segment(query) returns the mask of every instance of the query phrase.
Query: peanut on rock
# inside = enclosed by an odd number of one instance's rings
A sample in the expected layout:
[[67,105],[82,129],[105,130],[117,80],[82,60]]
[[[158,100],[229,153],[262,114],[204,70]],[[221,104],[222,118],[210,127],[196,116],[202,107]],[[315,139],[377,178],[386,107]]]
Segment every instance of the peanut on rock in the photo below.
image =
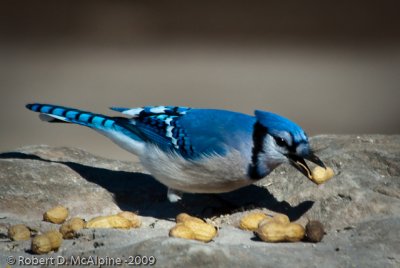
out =
[[41,235],[38,235],[33,238],[31,244],[31,249],[33,253],[40,254],[44,254],[49,252],[52,250],[58,250],[61,245],[63,240],[62,235],[59,231],[55,230],[51,230]]
[[178,238],[191,239],[195,239],[195,234],[190,228],[186,226],[182,223],[179,223],[174,226],[174,227],[170,229],[169,234],[169,236]]
[[199,241],[208,242],[212,240],[217,234],[217,230],[213,225],[209,224],[198,218],[189,215],[185,213],[181,213],[176,217],[177,224],[170,230],[169,235],[173,237],[183,238],[188,239],[194,239]]
[[30,231],[25,225],[21,224],[11,226],[8,230],[8,235],[10,239],[14,241],[29,240],[30,238]]
[[268,217],[259,222],[258,227],[263,226],[261,225],[267,224],[274,221],[275,222],[282,224],[286,224],[290,223],[290,220],[288,216],[284,214],[277,214],[272,217]]
[[63,240],[63,236],[62,235],[59,231],[55,230],[54,230],[44,233],[44,235],[49,239],[52,251],[53,250],[57,250],[61,245]]
[[71,239],[75,237],[76,237],[78,231],[85,227],[85,222],[80,218],[75,217],[62,224],[62,225],[59,230],[62,235],[64,239]]
[[32,252],[36,254],[45,254],[51,251],[52,249],[51,242],[48,236],[43,234],[44,235],[39,235],[35,236],[32,240],[31,247]]
[[185,213],[181,213],[176,216],[176,221],[177,223],[181,223],[188,220],[192,220],[200,223],[204,223],[204,221],[202,219],[195,217],[188,215],[190,214]]
[[62,206],[57,206],[55,207],[54,207],[44,213],[43,218],[46,221],[54,223],[59,224],[63,223],[67,218],[69,214],[69,213],[68,209]]
[[312,170],[311,179],[311,180],[317,184],[321,184],[332,178],[335,175],[333,169],[329,167],[325,168],[318,166],[317,166]]
[[128,211],[123,211],[117,214],[117,215],[129,220],[132,224],[132,228],[139,228],[141,225],[142,224],[141,219],[138,215],[132,212]]
[[183,222],[183,225],[187,227],[193,231],[195,236],[195,240],[203,241],[204,242],[208,242],[210,241],[216,236],[217,232],[216,228],[212,225],[204,222],[201,223],[197,221],[191,220],[187,220]]
[[134,226],[131,221],[125,218],[118,215],[111,215],[109,216],[99,216],[92,219],[87,222],[85,227],[88,228],[111,228],[128,229],[132,228]]
[[241,229],[246,230],[254,231],[257,229],[260,222],[266,219],[272,219],[272,218],[264,213],[260,212],[252,212],[243,216],[240,221],[239,226]]
[[295,223],[291,223],[283,224],[278,222],[272,221],[272,222],[262,225],[258,228],[256,232],[259,237],[264,241],[269,242],[281,242],[286,241],[293,242],[300,241],[304,236],[305,232],[304,228],[300,225]]

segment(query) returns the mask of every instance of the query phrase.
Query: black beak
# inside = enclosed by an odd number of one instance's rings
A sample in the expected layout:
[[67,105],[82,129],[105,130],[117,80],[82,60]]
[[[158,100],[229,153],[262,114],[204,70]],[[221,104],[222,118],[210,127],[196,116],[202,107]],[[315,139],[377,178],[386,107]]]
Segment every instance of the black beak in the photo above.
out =
[[308,160],[316,164],[317,165],[326,169],[326,167],[324,163],[312,152],[306,157],[304,157]]
[[[294,154],[289,154],[288,157],[292,165],[308,178],[312,180],[312,175],[310,169],[303,158],[298,156]],[[312,153],[309,154],[309,155],[304,158],[324,168],[327,168],[324,164],[317,156]]]

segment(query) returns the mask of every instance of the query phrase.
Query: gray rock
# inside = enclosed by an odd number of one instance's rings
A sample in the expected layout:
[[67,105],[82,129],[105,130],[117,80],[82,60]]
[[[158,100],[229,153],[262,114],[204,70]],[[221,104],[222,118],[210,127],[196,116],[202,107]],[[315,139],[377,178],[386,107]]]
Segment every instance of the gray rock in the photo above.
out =
[[[43,231],[59,227],[42,221],[43,212],[55,205],[60,204],[69,208],[71,216],[79,216],[88,219],[95,216],[112,214],[122,210],[137,211],[143,218],[143,227],[131,230],[83,229],[77,239],[64,241],[60,250],[43,257],[70,258],[97,256],[106,262],[105,257],[124,258],[128,261],[122,266],[129,266],[129,261],[136,261],[132,256],[155,256],[157,267],[185,266],[254,267],[400,267],[400,136],[367,135],[361,136],[345,136],[323,135],[312,138],[312,143],[319,156],[335,171],[336,176],[324,184],[316,186],[293,168],[284,164],[266,178],[254,185],[229,193],[218,195],[203,195],[185,194],[183,204],[170,204],[166,198],[166,188],[146,173],[137,161],[129,162],[111,160],[95,156],[78,149],[68,148],[54,148],[46,146],[32,146],[0,154],[0,265],[5,266],[7,256],[31,258],[38,257],[29,253],[30,241],[12,242],[6,237],[7,229],[11,224],[24,223],[34,230]],[[326,235],[321,243],[265,243],[258,240],[253,233],[241,230],[236,227],[240,218],[250,210],[261,210],[270,214],[278,212],[287,214],[291,219],[305,225],[308,219],[319,220],[325,225]],[[168,237],[168,231],[174,224],[174,218],[180,211],[205,218],[220,227],[218,235],[210,244]]]

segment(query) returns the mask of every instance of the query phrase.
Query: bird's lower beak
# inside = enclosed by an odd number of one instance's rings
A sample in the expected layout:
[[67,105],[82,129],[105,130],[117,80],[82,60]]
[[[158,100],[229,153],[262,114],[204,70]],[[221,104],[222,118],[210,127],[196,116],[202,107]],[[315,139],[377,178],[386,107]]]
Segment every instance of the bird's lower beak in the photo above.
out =
[[[311,179],[312,179],[312,175],[311,170],[308,166],[303,158],[294,154],[293,155],[289,155],[289,158],[292,165],[308,178]],[[311,153],[304,159],[306,159],[324,168],[326,168],[324,164],[317,156],[312,153]]]

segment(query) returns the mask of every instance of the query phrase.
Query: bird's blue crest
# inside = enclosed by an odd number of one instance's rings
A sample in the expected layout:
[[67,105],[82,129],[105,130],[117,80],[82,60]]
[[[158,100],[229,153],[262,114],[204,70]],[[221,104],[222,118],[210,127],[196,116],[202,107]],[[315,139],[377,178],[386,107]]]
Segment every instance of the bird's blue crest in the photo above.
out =
[[292,135],[294,141],[298,143],[302,141],[307,141],[307,137],[302,128],[298,125],[292,121],[282,116],[269,112],[257,110],[254,112],[258,122],[267,128],[269,133],[274,134],[278,134],[283,131],[285,131]]

